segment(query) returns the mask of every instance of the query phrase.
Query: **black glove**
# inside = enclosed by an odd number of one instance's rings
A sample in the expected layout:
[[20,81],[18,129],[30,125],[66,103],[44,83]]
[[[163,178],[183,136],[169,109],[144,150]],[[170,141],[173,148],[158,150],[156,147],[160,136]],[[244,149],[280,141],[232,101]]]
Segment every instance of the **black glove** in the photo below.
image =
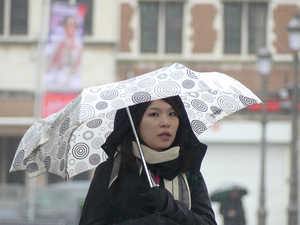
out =
[[156,214],[150,214],[152,215],[141,217],[142,218],[137,218],[128,220],[121,223],[115,223],[111,225],[114,225],[151,225],[163,224],[172,225],[178,225],[173,219],[161,216],[157,216]]
[[165,211],[166,207],[167,207],[168,203],[170,197],[173,198],[172,196],[166,189],[158,187],[152,187],[147,193],[141,194],[141,212],[143,216],[145,216],[154,213],[161,212]]
[[159,215],[171,218],[176,222],[179,222],[185,220],[185,219],[188,215],[189,211],[188,206],[184,203],[183,202],[174,200],[173,195],[167,190],[163,188],[157,187],[152,187],[147,193],[141,194],[141,212],[142,216],[146,216],[155,213]]

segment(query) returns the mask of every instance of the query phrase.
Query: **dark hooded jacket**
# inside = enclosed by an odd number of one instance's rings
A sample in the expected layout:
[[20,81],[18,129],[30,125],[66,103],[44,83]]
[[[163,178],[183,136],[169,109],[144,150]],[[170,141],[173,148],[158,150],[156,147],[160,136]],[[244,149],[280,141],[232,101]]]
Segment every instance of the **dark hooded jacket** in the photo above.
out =
[[[173,225],[179,224],[186,225],[211,225],[216,224],[205,182],[200,171],[201,163],[206,151],[206,145],[199,142],[192,131],[180,98],[178,96],[177,100],[184,119],[180,129],[187,129],[182,134],[185,141],[185,148],[190,150],[190,165],[186,173],[191,195],[191,209],[184,203],[174,199],[170,193],[162,195],[160,197],[165,206],[163,211],[152,213],[145,213],[141,207],[143,194],[148,193],[150,189],[144,169],[140,175],[139,170],[128,170],[120,168],[118,177],[109,188],[109,182],[112,171],[116,149],[121,139],[131,127],[128,117],[125,110],[118,110],[115,120],[114,130],[102,147],[109,157],[108,160],[102,163],[97,167],[92,181],[83,207],[80,221],[80,225],[109,225],[114,224],[129,225],[153,224],[158,225],[162,224]],[[148,169],[157,175],[157,170],[162,171],[160,177],[167,179],[172,179],[182,171],[180,155],[177,159],[159,164],[149,165]],[[135,110],[133,106],[129,109],[134,117]],[[160,193],[163,184],[160,183],[160,186],[156,193]]]
[[[222,200],[220,208],[220,213],[223,215],[224,219],[224,225],[244,225],[246,224],[244,211],[242,202],[240,198],[232,199],[234,198],[227,197]],[[234,210],[236,214],[232,217],[229,216],[228,213],[230,210]]]

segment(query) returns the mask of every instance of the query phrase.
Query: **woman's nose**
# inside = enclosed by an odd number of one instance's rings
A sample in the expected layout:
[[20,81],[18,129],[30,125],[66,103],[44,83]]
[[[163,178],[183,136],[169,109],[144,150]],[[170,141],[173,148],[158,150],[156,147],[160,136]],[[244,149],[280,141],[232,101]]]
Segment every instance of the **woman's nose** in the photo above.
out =
[[162,116],[161,119],[161,126],[164,127],[169,127],[170,125],[170,121],[168,117],[166,116]]

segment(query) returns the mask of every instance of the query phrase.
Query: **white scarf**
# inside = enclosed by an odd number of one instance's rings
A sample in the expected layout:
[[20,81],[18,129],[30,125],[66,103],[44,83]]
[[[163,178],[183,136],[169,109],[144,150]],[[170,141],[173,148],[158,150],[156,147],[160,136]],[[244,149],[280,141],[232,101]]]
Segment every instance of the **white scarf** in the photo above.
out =
[[[190,191],[186,175],[185,173],[180,173],[172,180],[163,179],[164,185],[167,190],[172,194],[175,200],[180,200],[187,204],[190,210],[191,206],[191,202]],[[178,146],[173,147],[167,150],[159,152],[152,149],[147,146],[143,145],[141,145],[141,146],[146,162],[150,164],[155,164],[170,161],[175,159],[178,158],[179,154],[180,147]],[[136,142],[132,142],[133,149],[133,153],[137,158],[141,159],[140,153]],[[156,184],[155,183],[154,178],[152,175],[152,183]],[[140,175],[142,170],[143,166],[140,166]],[[148,172],[151,174],[151,171]]]
[[[173,147],[167,150],[158,152],[152,149],[147,146],[143,145],[141,145],[143,153],[144,153],[144,157],[147,163],[151,164],[155,164],[169,161],[173,160],[177,158],[178,158],[179,154],[180,147],[178,146]],[[132,142],[133,150],[133,155],[138,158],[141,159],[140,153],[136,142]]]
[[[191,198],[190,191],[186,175],[185,173],[180,173],[172,180],[163,179],[164,186],[173,196],[175,200],[179,200],[187,204],[190,210],[191,208]],[[141,145],[144,156],[147,163],[151,164],[155,164],[170,161],[176,159],[179,155],[180,146],[173,147],[167,150],[160,152],[158,152],[144,145]],[[115,153],[113,166],[109,184],[109,189],[113,182],[117,179],[121,163],[121,154],[119,154],[120,148],[118,146],[118,151]],[[134,156],[140,159],[140,154],[136,142],[132,142]],[[141,162],[138,160],[138,164],[140,171],[140,175],[141,175],[143,167]],[[155,184],[154,177],[152,176],[152,183]],[[152,174],[151,171],[148,173]]]

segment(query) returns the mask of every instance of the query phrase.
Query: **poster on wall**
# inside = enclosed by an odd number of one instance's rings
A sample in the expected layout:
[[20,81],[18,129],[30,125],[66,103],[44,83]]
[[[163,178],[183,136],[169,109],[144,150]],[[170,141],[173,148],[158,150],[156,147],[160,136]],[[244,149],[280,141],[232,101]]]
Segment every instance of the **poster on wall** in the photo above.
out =
[[87,6],[82,4],[71,5],[64,2],[52,2],[51,9],[49,27],[49,31],[47,41],[45,48],[46,62],[46,67],[44,79],[44,90],[42,108],[42,119],[58,111],[66,106],[79,94],[82,89],[82,80],[81,65],[83,49],[83,43],[84,21],[87,10]]
[[82,89],[81,72],[81,63],[83,48],[83,36],[84,28],[83,30],[85,16],[87,11],[87,6],[82,4],[70,5],[68,3],[60,2],[53,2],[51,9],[50,19],[48,40],[45,48],[46,60],[45,89],[46,92],[50,92],[71,93],[78,92]]

